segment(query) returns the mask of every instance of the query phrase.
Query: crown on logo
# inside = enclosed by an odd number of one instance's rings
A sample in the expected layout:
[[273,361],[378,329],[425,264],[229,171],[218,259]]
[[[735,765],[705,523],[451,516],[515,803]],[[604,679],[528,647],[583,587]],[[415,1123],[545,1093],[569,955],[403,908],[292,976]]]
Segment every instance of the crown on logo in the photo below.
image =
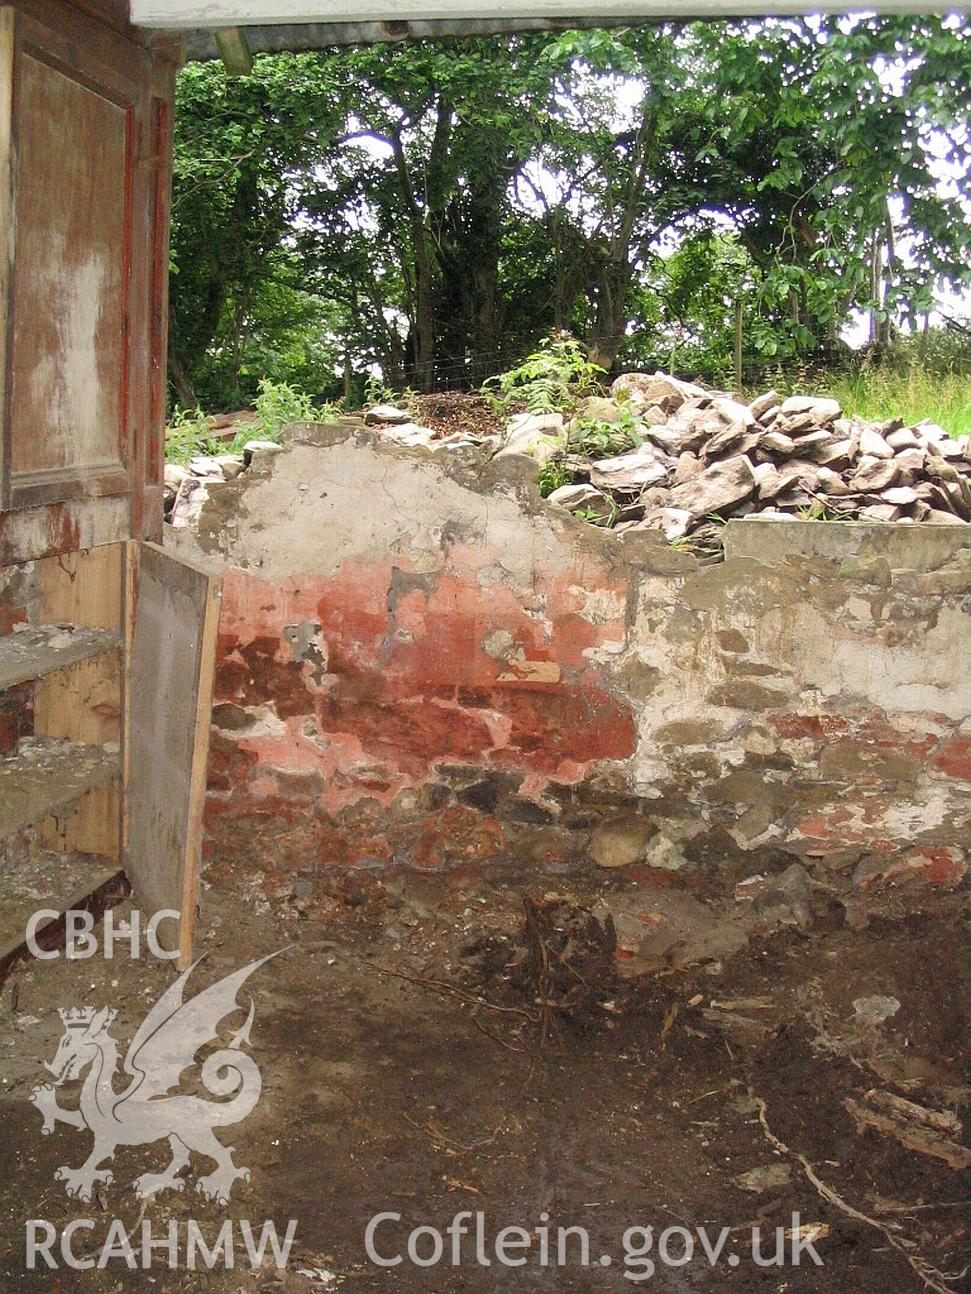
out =
[[85,1029],[92,1021],[96,1013],[95,1008],[91,1007],[59,1009],[59,1014],[63,1022],[68,1029]]

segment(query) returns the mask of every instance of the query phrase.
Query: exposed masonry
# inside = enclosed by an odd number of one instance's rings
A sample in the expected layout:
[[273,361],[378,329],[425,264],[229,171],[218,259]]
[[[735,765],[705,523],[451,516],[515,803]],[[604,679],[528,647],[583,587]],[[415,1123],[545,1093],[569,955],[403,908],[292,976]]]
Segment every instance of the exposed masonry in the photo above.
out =
[[651,533],[604,533],[541,501],[528,459],[483,460],[473,451],[409,451],[358,432],[307,425],[293,429],[289,451],[266,458],[246,479],[215,487],[196,533],[176,536],[220,565],[224,582],[207,816],[208,856],[270,872],[395,863],[427,868],[501,859],[685,869],[720,865],[738,876],[796,859],[857,882],[916,874],[947,884],[962,879],[971,807],[971,689],[966,660],[971,633],[971,541],[966,528],[745,520],[728,527],[725,562],[706,566]]

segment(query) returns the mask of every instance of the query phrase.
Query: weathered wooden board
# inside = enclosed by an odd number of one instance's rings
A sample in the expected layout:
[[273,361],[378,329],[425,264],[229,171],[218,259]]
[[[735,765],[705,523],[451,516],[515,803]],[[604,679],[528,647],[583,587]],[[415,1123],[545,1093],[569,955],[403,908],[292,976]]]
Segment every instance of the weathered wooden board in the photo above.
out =
[[60,817],[70,812],[86,794],[108,783],[119,774],[120,757],[117,745],[100,746],[46,737],[23,738],[13,754],[0,762],[0,838],[50,817]]
[[107,909],[122,901],[129,891],[126,879],[117,864],[107,867],[98,861],[69,851],[56,853],[9,853],[3,860],[4,887],[0,902],[0,988],[17,961],[34,959],[26,944],[27,923],[34,914],[46,909],[50,914],[38,924],[34,932],[34,940],[44,950],[63,950],[66,944],[65,913],[69,911],[89,911],[97,922]]
[[0,691],[69,667],[116,650],[120,644],[120,633],[116,630],[78,627],[74,625],[44,624],[24,628],[0,637]]
[[[43,559],[34,564],[39,596],[38,616],[45,622],[69,622],[86,630],[110,634],[120,645],[124,603],[126,545],[118,543]],[[119,651],[110,651],[46,675],[36,683],[34,695],[34,726],[36,734],[97,744],[120,741],[122,734],[122,675]],[[86,796],[71,819],[57,822],[56,829],[41,832],[51,847],[76,849],[120,861],[120,806],[118,782],[114,781]]]
[[[182,967],[190,963],[196,914],[216,632],[218,623],[219,583],[212,576],[166,554],[156,544],[132,544],[137,560],[136,591],[130,659],[126,765],[126,867],[137,901],[148,915],[167,908],[182,913],[176,937]],[[162,922],[159,937],[172,932],[175,923]]]
[[[655,17],[682,18],[697,16],[722,17],[750,14],[771,14],[846,11],[846,0],[750,0],[620,0],[402,0],[220,0],[131,0],[131,19],[137,25],[175,29],[210,28],[264,24],[318,22],[339,23],[373,21],[396,22],[427,19],[470,19],[506,16],[512,19],[532,17],[625,17],[630,20]],[[929,0],[878,0],[870,7],[878,12],[927,12],[940,10]]]
[[[125,335],[130,271],[126,215],[132,196],[132,106],[94,90],[49,61],[30,44],[23,50],[19,70],[19,146],[32,163],[19,167],[16,204],[17,254],[14,281],[15,327],[11,352],[10,465],[15,495],[32,486],[54,485],[59,499],[69,478],[87,482],[91,494],[126,492],[128,361]],[[57,174],[61,200],[52,203],[52,171]]]
[[21,0],[15,5],[0,5],[0,565],[161,531],[161,470],[165,388],[167,244],[174,50],[149,40],[126,22],[124,0]]

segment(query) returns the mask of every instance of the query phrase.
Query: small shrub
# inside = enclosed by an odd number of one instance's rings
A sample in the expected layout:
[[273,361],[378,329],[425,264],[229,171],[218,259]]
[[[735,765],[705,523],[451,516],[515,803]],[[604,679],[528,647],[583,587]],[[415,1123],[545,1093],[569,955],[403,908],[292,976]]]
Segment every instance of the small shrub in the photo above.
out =
[[279,441],[283,428],[295,422],[328,422],[342,412],[341,402],[315,405],[312,397],[285,383],[278,383],[264,377],[260,382],[254,405],[259,421],[245,423],[228,444],[214,437],[206,414],[199,409],[189,412],[179,409],[173,412],[166,431],[165,454],[167,461],[182,463],[199,454],[240,453],[246,442],[255,439]]
[[539,348],[517,367],[490,379],[483,385],[483,392],[494,396],[504,411],[520,405],[533,414],[565,413],[575,409],[578,399],[601,390],[599,379],[606,371],[588,360],[579,342],[570,336],[562,334],[543,340]]
[[549,460],[541,466],[538,476],[538,485],[541,496],[545,499],[556,490],[574,482],[575,474],[566,464],[562,457],[556,457]]
[[620,421],[613,423],[592,418],[579,418],[570,430],[569,441],[570,449],[589,458],[608,458],[628,452],[638,447],[644,440],[644,425],[631,409],[625,409]]
[[213,438],[207,415],[198,408],[192,412],[179,409],[174,411],[165,432],[165,457],[167,461],[182,464],[186,463],[196,455],[221,452],[221,448]]

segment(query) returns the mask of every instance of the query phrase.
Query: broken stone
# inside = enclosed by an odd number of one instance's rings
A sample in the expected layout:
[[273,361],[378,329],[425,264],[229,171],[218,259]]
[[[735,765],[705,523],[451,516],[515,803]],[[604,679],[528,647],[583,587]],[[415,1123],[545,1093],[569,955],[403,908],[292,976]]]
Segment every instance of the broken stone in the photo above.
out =
[[886,438],[886,443],[896,452],[907,449],[921,447],[921,442],[910,427],[902,429],[889,433]]
[[834,438],[828,430],[822,429],[816,429],[805,434],[794,437],[794,449],[797,454],[804,455],[811,457],[815,449],[832,443]]
[[437,433],[433,430],[408,421],[402,424],[390,424],[382,427],[382,438],[410,448],[439,448],[446,447],[445,442],[437,440]]
[[940,509],[930,508],[925,518],[926,522],[933,524],[965,524],[952,514],[944,511]]
[[262,439],[255,439],[245,443],[242,450],[243,461],[246,468],[251,465],[255,455],[268,456],[282,452],[283,446],[273,441]]
[[795,443],[792,438],[777,431],[770,431],[763,434],[760,439],[760,447],[778,455],[789,456],[794,452]]
[[695,519],[724,511],[754,494],[758,486],[758,481],[751,463],[743,454],[712,465],[694,479],[675,487],[670,493],[670,506],[691,512]]
[[678,485],[692,479],[700,474],[704,469],[704,464],[692,453],[685,451],[679,456],[673,477],[673,484]]
[[615,399],[628,400],[633,404],[645,407],[657,405],[668,413],[675,412],[689,398],[708,398],[708,394],[700,387],[659,372],[652,375],[633,373],[621,375],[611,385],[611,394]]
[[922,442],[942,442],[951,440],[948,433],[937,424],[928,419],[917,424],[911,429]]
[[751,408],[747,405],[727,397],[717,397],[711,401],[711,408],[729,425],[740,424],[747,429],[755,425],[756,417]]
[[864,507],[859,515],[863,519],[880,523],[890,523],[899,520],[901,516],[901,508],[887,504],[877,504]]
[[411,416],[408,412],[394,406],[385,404],[380,404],[369,409],[365,415],[365,425],[396,424],[405,424],[411,422]]
[[861,452],[881,459],[888,459],[893,457],[894,452],[893,448],[880,433],[871,427],[866,427],[861,431],[859,443]]
[[906,486],[898,486],[884,491],[882,497],[885,502],[894,505],[907,506],[917,501],[918,497],[916,491],[910,487]]
[[607,423],[612,425],[618,423],[624,418],[626,411],[623,405],[616,399],[598,396],[591,396],[582,401],[578,409],[578,417],[588,420]]
[[645,443],[629,453],[591,463],[590,474],[591,484],[604,489],[633,492],[662,481],[668,476],[671,460],[664,452],[651,443]]
[[590,845],[590,855],[598,866],[605,868],[624,867],[643,859],[649,843],[657,833],[657,827],[653,822],[642,818],[628,818],[601,823],[594,831]]
[[770,878],[767,886],[755,899],[755,909],[762,919],[774,925],[795,925],[801,928],[807,928],[812,922],[811,894],[812,890],[812,879],[801,863],[793,863],[778,876]]
[[884,1023],[899,1011],[901,1004],[896,997],[882,995],[874,995],[855,999],[852,1004],[857,1019],[862,1023],[874,1026]]
[[204,479],[217,480],[225,479],[217,458],[206,455],[197,455],[188,460],[188,470],[191,475]]
[[722,454],[739,447],[747,432],[746,424],[736,423],[715,434],[708,442],[705,448],[705,454],[708,459],[715,458]]
[[780,394],[773,389],[751,401],[749,408],[754,418],[760,420],[767,414],[779,406],[781,399]]
[[958,483],[962,479],[961,475],[953,465],[941,457],[933,456],[933,449],[929,444],[928,448],[930,452],[925,460],[924,467],[925,474],[933,480],[948,483]]
[[242,455],[227,454],[216,456],[214,461],[220,466],[224,480],[230,480],[235,479],[244,469],[244,463]]
[[749,1170],[732,1178],[733,1183],[741,1189],[754,1193],[760,1193],[789,1186],[791,1179],[791,1165],[784,1163],[774,1163]]
[[674,419],[659,425],[648,427],[646,434],[649,439],[672,456],[700,447],[707,437],[703,428]]
[[754,469],[758,482],[758,498],[765,500],[776,498],[780,494],[789,489],[799,480],[798,472],[786,467],[778,469],[770,463],[758,464]]
[[935,441],[931,440],[927,442],[927,449],[929,453],[953,462],[956,461],[964,463],[964,455],[959,445],[954,440]]
[[171,524],[176,528],[193,527],[197,524],[202,510],[209,497],[207,482],[199,478],[187,475],[181,483],[176,494],[170,519]]
[[593,515],[598,519],[608,520],[613,514],[615,506],[612,500],[603,492],[588,484],[574,484],[560,487],[548,496],[548,502],[572,512],[582,512]]
[[666,507],[657,507],[648,511],[638,528],[660,530],[669,542],[683,537],[688,532],[692,519],[692,513],[686,510]]
[[791,396],[781,404],[781,415],[791,417],[808,415],[819,425],[833,422],[841,416],[841,407],[838,401],[832,399],[807,396]]
[[849,493],[849,488],[839,473],[826,466],[820,466],[816,480],[816,488],[826,494],[835,497],[843,496]]
[[899,473],[899,469],[894,459],[873,460],[860,467],[848,483],[852,490],[879,492],[891,487],[896,483]]
[[528,456],[541,463],[547,462],[556,455],[563,452],[566,446],[564,419],[559,413],[541,415],[525,413],[512,418],[508,425],[506,443],[495,457],[503,457],[515,454]]
[[621,977],[631,978],[673,966],[727,959],[745,947],[748,939],[745,930],[732,914],[726,914],[690,895],[670,887],[650,886],[606,894],[593,908],[594,914],[612,917],[616,931],[618,951],[623,955],[616,965]]

